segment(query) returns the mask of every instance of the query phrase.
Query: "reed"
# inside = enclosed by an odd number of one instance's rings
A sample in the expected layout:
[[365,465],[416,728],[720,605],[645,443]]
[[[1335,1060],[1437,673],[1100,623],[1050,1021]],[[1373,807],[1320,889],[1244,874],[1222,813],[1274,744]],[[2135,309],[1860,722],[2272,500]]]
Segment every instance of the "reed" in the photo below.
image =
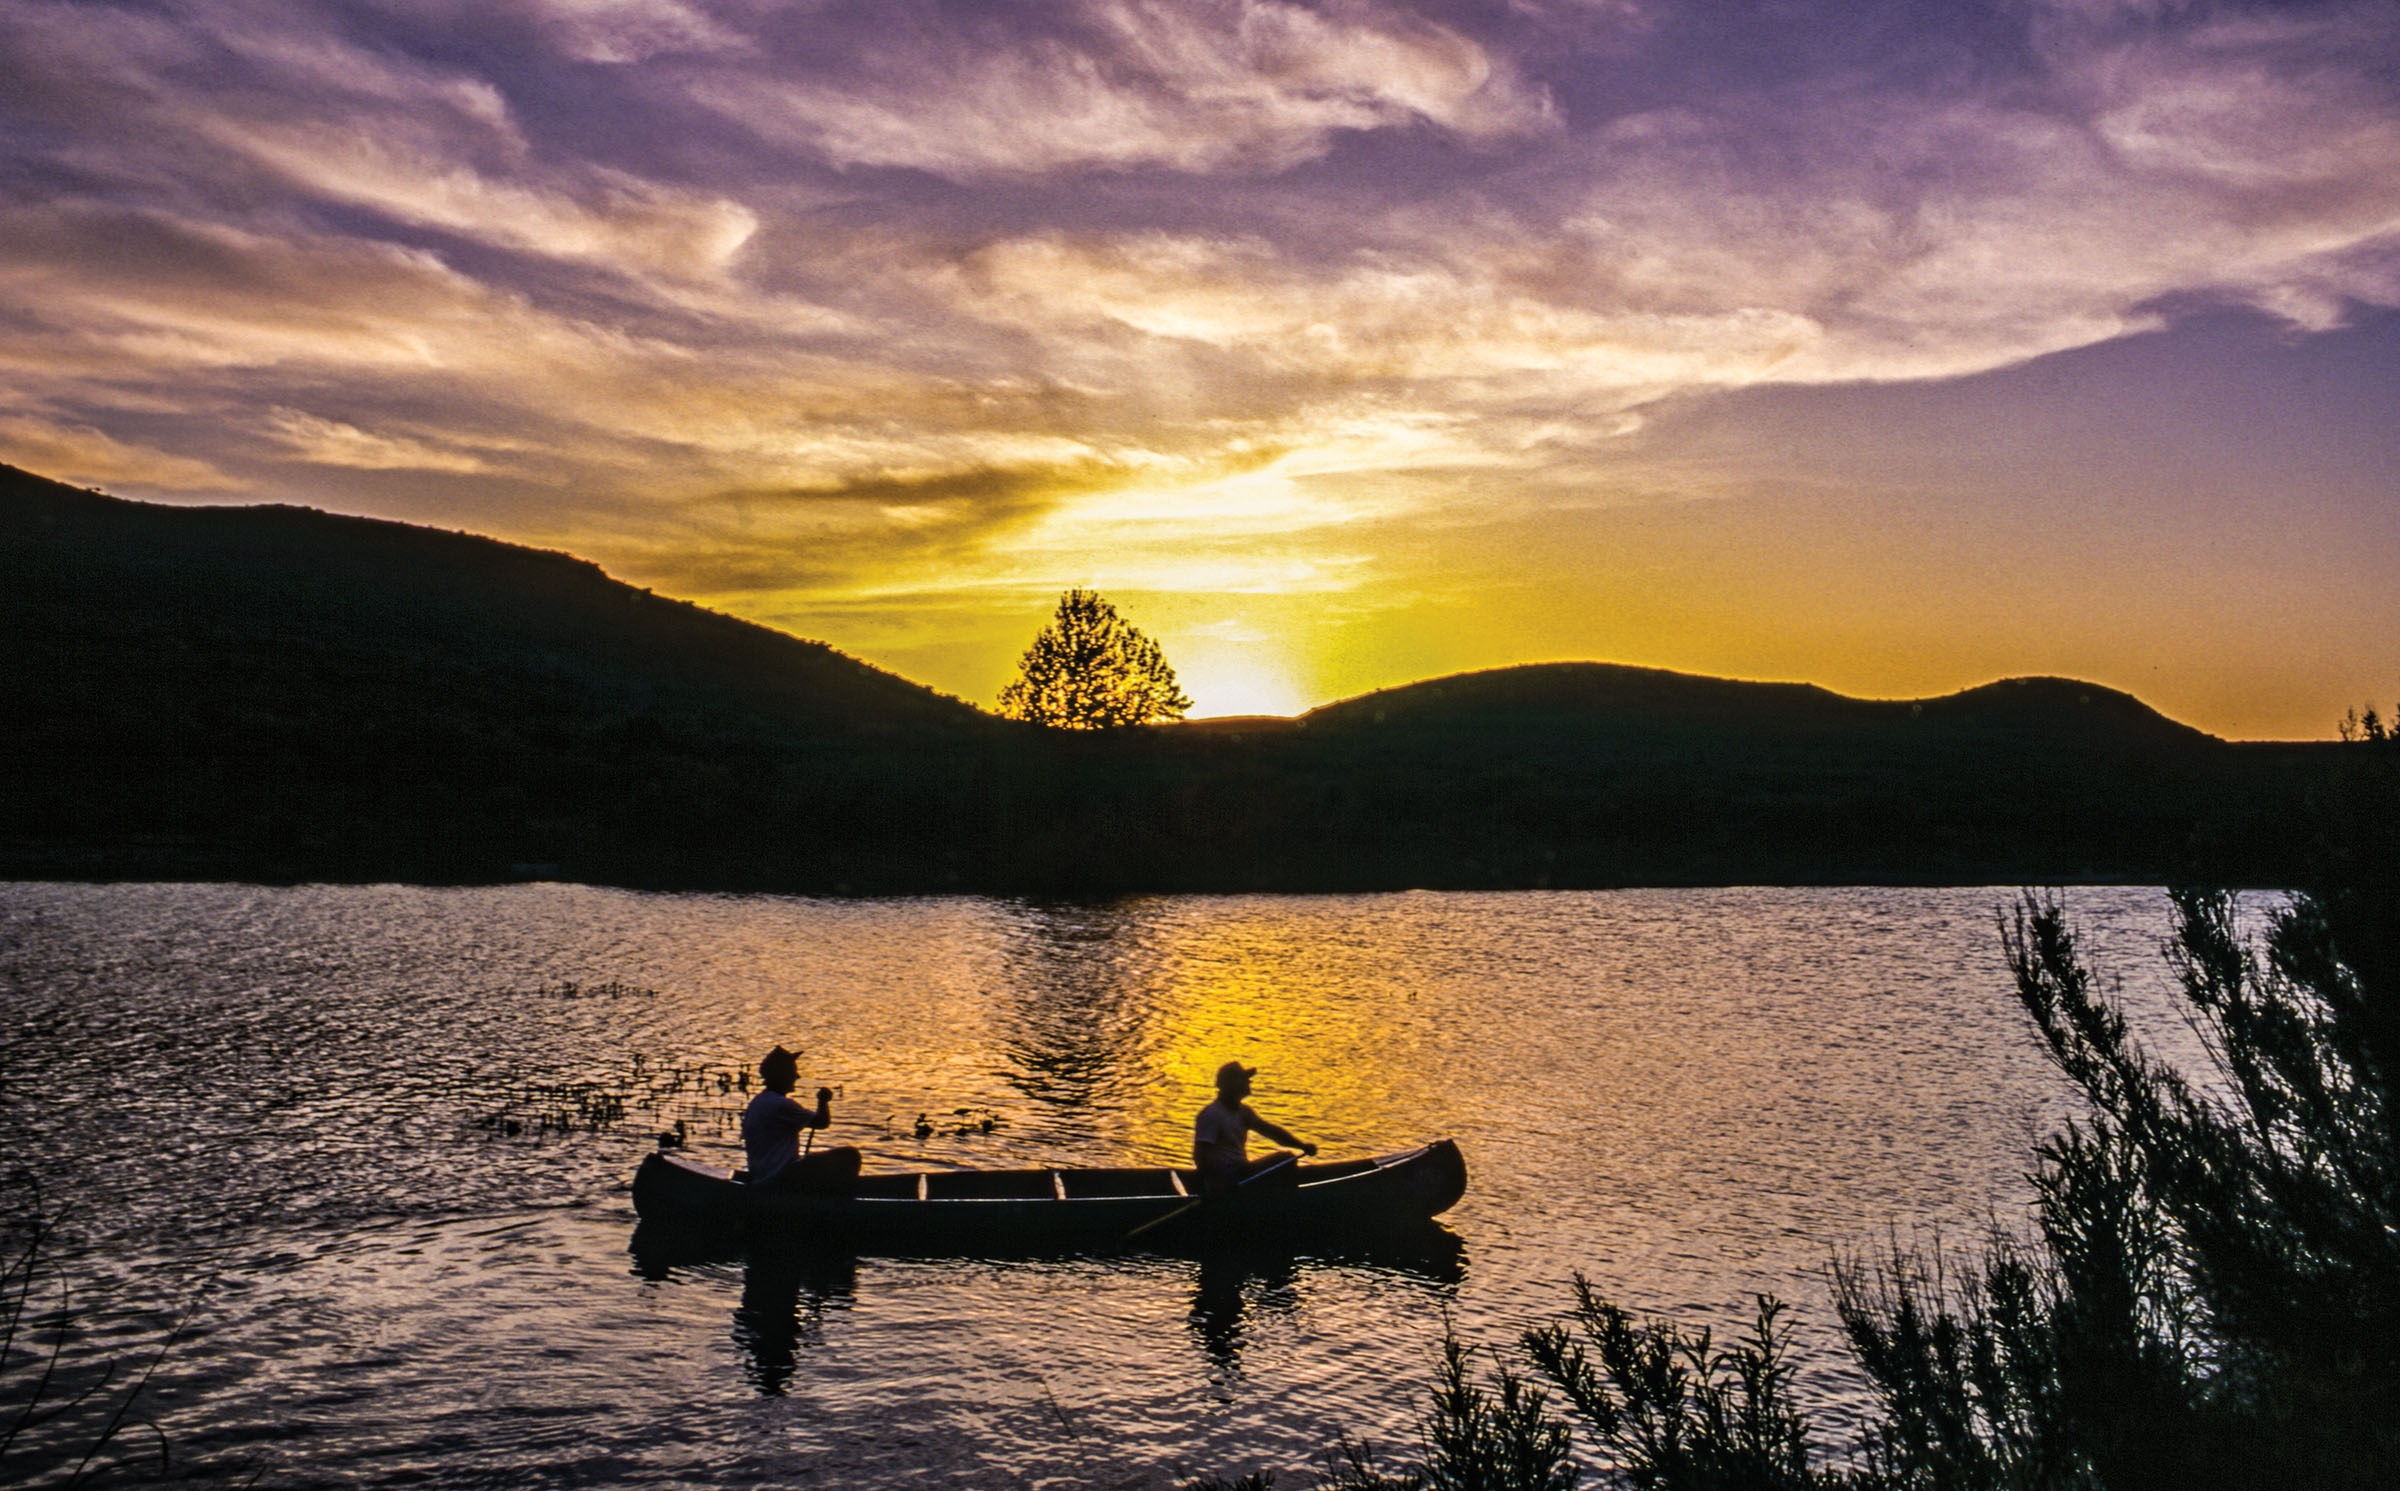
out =
[[[174,1470],[170,1441],[157,1426],[135,1416],[138,1402],[177,1341],[183,1336],[207,1288],[203,1282],[143,1362],[116,1355],[94,1358],[78,1355],[72,1347],[102,1303],[82,1296],[50,1264],[59,1225],[58,1214],[44,1203],[36,1177],[21,1169],[0,1182],[0,1485],[77,1487],[139,1463],[163,1479]],[[144,1440],[138,1453],[126,1441]]]

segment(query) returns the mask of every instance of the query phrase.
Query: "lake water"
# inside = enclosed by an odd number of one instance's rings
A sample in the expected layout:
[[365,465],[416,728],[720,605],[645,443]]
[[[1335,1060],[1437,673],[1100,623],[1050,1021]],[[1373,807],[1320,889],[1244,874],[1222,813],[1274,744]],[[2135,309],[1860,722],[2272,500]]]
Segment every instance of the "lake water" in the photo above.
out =
[[[1636,1312],[1735,1328],[1758,1290],[1794,1301],[1805,1390],[1829,1428],[1860,1404],[1822,1278],[1834,1252],[1935,1235],[1971,1243],[1991,1220],[2021,1218],[2033,1141],[2072,1109],[2014,1004],[1995,929],[2008,889],[1780,889],[1137,899],[1105,904],[652,895],[560,885],[483,888],[0,885],[0,1138],[64,1221],[53,1259],[74,1296],[71,1368],[114,1356],[137,1370],[196,1288],[209,1281],[140,1401],[131,1445],[256,1485],[1168,1487],[1181,1475],[1274,1466],[1298,1486],[1342,1431],[1405,1444],[1445,1332],[1495,1344],[1566,1309],[1577,1269]],[[905,1260],[636,1254],[627,1180],[660,1129],[682,1119],[698,1153],[734,1164],[737,1076],[777,1041],[803,1049],[803,1086],[838,1085],[834,1139],[865,1147],[871,1168],[1158,1162],[1183,1158],[1215,1065],[1232,1056],[1261,1066],[1254,1107],[1340,1156],[1456,1136],[1471,1173],[1442,1245],[1400,1258]],[[2093,957],[2166,1035],[2160,892],[2095,888],[2069,897]],[[25,1474],[53,1463],[18,1445]]]

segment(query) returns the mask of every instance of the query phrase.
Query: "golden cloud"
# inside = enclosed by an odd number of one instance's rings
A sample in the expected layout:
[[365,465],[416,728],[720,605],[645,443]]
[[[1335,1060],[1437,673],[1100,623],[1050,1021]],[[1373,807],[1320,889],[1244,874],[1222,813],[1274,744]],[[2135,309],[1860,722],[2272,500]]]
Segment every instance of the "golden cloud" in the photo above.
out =
[[0,461],[58,479],[95,485],[117,485],[173,491],[241,491],[251,484],[224,474],[208,463],[124,442],[90,426],[50,422],[26,417],[0,418]]

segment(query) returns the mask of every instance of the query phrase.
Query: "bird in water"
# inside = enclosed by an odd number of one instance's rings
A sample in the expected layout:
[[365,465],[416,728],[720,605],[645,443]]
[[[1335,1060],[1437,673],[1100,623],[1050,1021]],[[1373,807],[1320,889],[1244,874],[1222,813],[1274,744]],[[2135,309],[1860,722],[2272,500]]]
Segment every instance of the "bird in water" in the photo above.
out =
[[661,1131],[657,1136],[657,1143],[660,1150],[679,1149],[685,1147],[688,1139],[687,1121],[678,1119],[672,1129]]

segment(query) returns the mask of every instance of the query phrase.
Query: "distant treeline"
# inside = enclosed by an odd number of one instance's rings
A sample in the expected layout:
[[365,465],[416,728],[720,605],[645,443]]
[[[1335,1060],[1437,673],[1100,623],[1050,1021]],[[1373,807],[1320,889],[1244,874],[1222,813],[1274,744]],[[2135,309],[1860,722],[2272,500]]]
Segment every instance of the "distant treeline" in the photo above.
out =
[[1336,704],[1294,720],[1220,721],[1081,735],[1010,723],[823,647],[612,581],[588,562],[468,535],[287,507],[191,508],[124,502],[0,466],[0,876],[489,881],[540,876],[639,886],[859,893],[1558,887],[1751,883],[2021,883],[2114,880],[2284,884],[2306,846],[2293,840],[2334,748],[2323,744],[2231,744],[2171,722],[2125,694],[2059,679],[2018,680],[1918,703],[1853,701],[1809,686],[1740,683],[1598,664],[1539,665],[1431,681]]

